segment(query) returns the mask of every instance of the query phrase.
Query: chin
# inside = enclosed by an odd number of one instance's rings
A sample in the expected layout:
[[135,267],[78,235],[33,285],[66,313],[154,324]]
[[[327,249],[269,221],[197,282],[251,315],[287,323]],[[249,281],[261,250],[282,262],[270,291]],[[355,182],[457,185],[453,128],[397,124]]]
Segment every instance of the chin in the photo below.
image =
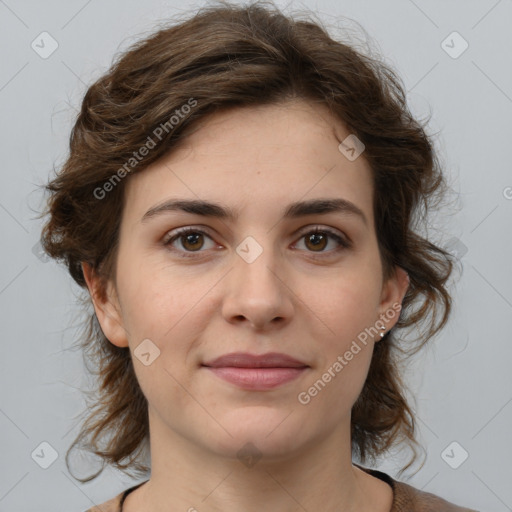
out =
[[211,447],[217,454],[232,458],[240,458],[245,456],[264,457],[278,460],[299,450],[302,445],[308,442],[307,430],[299,415],[289,410],[260,406],[254,407],[248,406],[236,409],[220,417],[219,421],[231,435],[226,434],[214,439],[210,437]]

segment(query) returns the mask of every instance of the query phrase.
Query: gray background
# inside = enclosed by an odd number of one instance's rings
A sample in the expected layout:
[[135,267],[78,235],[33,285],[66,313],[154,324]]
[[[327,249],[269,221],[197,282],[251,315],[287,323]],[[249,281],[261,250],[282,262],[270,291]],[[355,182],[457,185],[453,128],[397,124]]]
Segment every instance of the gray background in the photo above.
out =
[[[512,445],[510,439],[512,416],[512,278],[511,265],[512,175],[510,162],[512,101],[512,0],[448,1],[403,0],[389,1],[312,1],[290,4],[292,8],[312,8],[332,29],[346,25],[334,17],[345,16],[361,24],[388,61],[404,78],[412,111],[421,117],[434,113],[428,129],[438,134],[436,143],[458,202],[439,233],[460,259],[463,271],[454,291],[455,309],[449,324],[431,347],[410,363],[406,379],[414,393],[421,441],[429,457],[424,467],[406,482],[457,503],[489,512],[512,510]],[[107,469],[100,478],[83,486],[68,474],[63,457],[79,426],[72,418],[84,409],[82,389],[88,383],[80,353],[67,350],[73,341],[78,310],[75,286],[63,267],[36,256],[41,224],[36,218],[43,197],[38,186],[46,181],[54,164],[58,167],[65,160],[72,119],[87,86],[109,68],[113,55],[153,29],[155,23],[180,10],[204,5],[157,1],[32,1],[0,0],[0,32],[1,50],[0,91],[2,158],[1,166],[0,219],[2,243],[0,277],[0,303],[3,356],[0,360],[0,422],[2,446],[0,489],[0,512],[79,512],[108,499],[136,482],[116,471]],[[30,45],[45,30],[59,43],[56,51],[44,60]],[[59,456],[46,470],[36,462],[41,442],[50,443]],[[394,476],[400,463],[407,459],[407,453],[386,457],[378,467]],[[456,30],[470,46],[457,59],[452,57],[461,47],[462,39],[445,38]],[[463,449],[470,456],[455,470],[444,461],[459,462]]]

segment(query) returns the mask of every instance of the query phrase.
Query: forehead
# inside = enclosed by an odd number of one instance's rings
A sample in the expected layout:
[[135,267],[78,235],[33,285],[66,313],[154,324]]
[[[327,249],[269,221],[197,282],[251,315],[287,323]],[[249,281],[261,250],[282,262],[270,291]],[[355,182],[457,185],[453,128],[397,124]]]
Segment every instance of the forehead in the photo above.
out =
[[127,214],[131,220],[142,217],[149,208],[167,199],[174,198],[205,199],[224,204],[251,215],[260,216],[283,211],[283,206],[293,202],[321,197],[340,197],[357,204],[371,220],[373,185],[371,170],[363,154],[352,162],[337,147],[350,133],[342,121],[331,115],[327,107],[303,101],[291,101],[282,104],[237,108],[221,111],[207,116],[187,131],[187,135],[177,147],[142,171],[131,176],[126,187],[126,203],[129,207]]

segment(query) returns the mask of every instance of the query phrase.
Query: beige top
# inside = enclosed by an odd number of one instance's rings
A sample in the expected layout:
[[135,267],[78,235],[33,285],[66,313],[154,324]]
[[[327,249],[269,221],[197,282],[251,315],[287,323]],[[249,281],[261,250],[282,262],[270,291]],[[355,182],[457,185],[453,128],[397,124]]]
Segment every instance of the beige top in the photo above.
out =
[[[458,506],[430,493],[419,490],[407,484],[395,480],[387,474],[377,470],[365,468],[357,464],[353,464],[357,467],[373,476],[378,478],[389,484],[393,490],[393,498],[391,512],[479,512],[477,510]],[[91,508],[84,512],[122,512],[122,505],[128,494],[144,484],[146,480],[122,492],[108,501],[100,505]]]

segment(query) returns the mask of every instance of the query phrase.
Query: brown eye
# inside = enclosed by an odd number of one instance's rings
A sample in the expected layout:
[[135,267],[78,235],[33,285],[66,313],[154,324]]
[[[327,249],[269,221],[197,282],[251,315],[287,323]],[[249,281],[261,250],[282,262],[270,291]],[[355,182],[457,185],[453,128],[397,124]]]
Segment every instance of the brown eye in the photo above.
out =
[[308,248],[312,248],[315,251],[319,250],[323,250],[326,246],[328,237],[324,234],[320,232],[316,232],[305,235],[306,245]]
[[182,246],[188,250],[195,251],[199,249],[204,245],[204,241],[201,238],[203,235],[197,232],[192,232],[188,234],[182,234],[178,237],[182,240]]
[[[196,228],[184,228],[174,232],[174,234],[164,239],[163,244],[170,247],[173,251],[185,257],[194,255],[192,253],[204,253],[203,249],[205,245],[205,237],[212,240],[210,236],[205,232]],[[175,243],[179,240],[180,242],[179,246],[175,246]]]
[[[338,253],[339,251],[353,247],[349,239],[327,228],[317,229],[302,234],[300,238],[305,240],[306,251],[310,253],[317,253],[321,256],[326,256]],[[205,248],[205,238],[214,241],[209,234],[200,229],[189,227],[177,230],[164,239],[163,244],[181,256],[186,257],[193,257],[195,252],[199,254],[207,251],[200,250]],[[331,240],[334,240],[338,246],[331,250],[325,250]],[[179,239],[181,247],[174,245]]]
[[[316,229],[306,232],[301,235],[301,239],[304,239],[304,244],[308,252],[317,253],[323,256],[324,255],[335,254],[341,250],[350,248],[352,245],[350,241],[336,232],[326,228],[321,229],[317,227]],[[337,242],[338,247],[336,247],[332,250],[325,250],[331,239]]]

